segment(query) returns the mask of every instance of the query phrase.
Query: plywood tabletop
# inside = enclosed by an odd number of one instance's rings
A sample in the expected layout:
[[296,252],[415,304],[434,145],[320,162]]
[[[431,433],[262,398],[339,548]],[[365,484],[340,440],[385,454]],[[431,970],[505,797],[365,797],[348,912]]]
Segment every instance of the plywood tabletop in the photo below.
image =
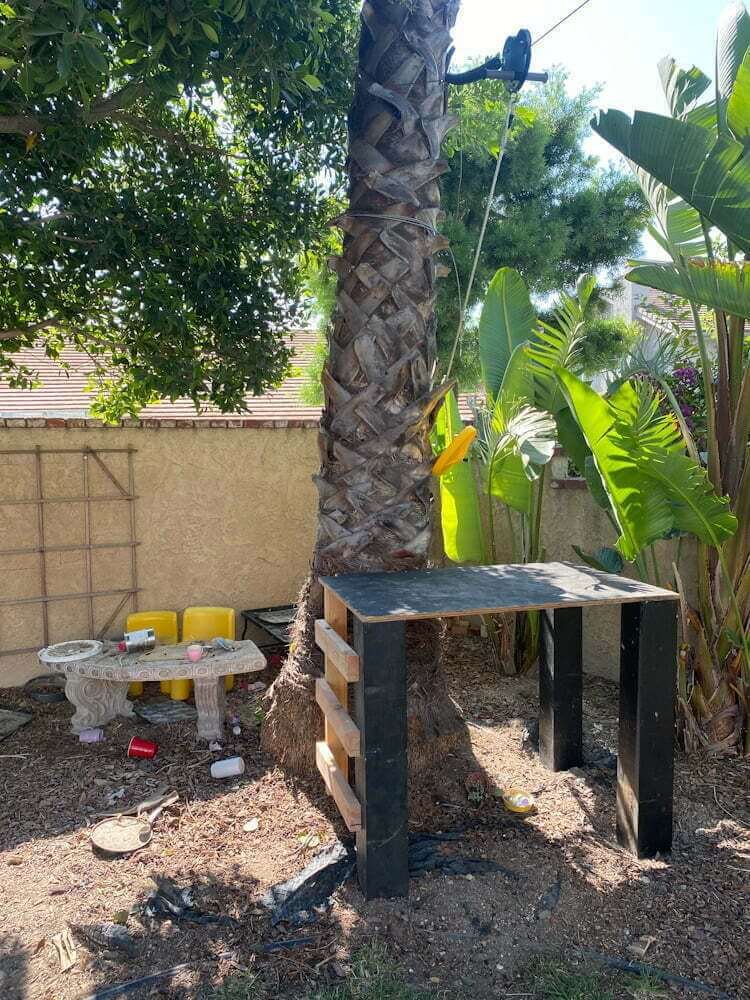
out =
[[569,607],[578,607],[680,599],[677,593],[627,578],[601,572],[585,566],[559,562],[520,565],[470,566],[398,573],[363,573],[321,578],[322,584],[333,592],[361,621],[390,621]]

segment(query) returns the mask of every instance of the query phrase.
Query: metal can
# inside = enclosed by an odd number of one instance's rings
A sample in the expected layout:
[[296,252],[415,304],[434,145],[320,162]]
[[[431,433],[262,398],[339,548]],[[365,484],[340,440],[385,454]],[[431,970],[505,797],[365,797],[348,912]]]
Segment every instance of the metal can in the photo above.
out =
[[119,651],[130,653],[143,652],[149,650],[154,649],[156,645],[156,636],[153,628],[146,628],[124,633],[123,642],[118,644]]

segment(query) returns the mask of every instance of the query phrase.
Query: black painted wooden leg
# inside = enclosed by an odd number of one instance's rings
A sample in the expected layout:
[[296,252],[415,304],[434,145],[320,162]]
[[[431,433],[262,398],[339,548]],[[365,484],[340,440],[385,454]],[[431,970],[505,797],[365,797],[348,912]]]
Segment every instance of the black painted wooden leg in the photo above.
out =
[[675,695],[677,644],[677,602],[662,601],[622,605],[619,743],[617,801],[617,834],[619,843],[639,858],[654,856],[658,852],[668,852],[672,847]]
[[565,770],[582,764],[582,608],[549,609],[540,612],[540,670],[539,747],[541,760],[546,767],[554,771]]
[[355,760],[356,789],[362,810],[362,828],[357,833],[357,859],[359,883],[366,899],[408,895],[407,736],[405,622],[363,623],[355,615],[353,633],[354,645],[360,658],[361,678],[355,686],[355,713],[361,736],[361,755]]

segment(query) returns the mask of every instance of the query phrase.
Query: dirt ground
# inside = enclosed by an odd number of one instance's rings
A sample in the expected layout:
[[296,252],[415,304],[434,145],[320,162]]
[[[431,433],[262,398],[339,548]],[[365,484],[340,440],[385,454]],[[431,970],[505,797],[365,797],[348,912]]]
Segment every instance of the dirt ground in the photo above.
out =
[[[595,767],[559,774],[548,773],[522,738],[525,722],[536,714],[535,679],[499,679],[491,672],[481,640],[453,637],[447,655],[452,693],[466,719],[466,741],[412,798],[411,825],[415,831],[460,831],[460,853],[498,861],[510,872],[458,877],[434,872],[413,880],[409,900],[365,902],[353,882],[336,891],[333,907],[308,928],[273,927],[258,901],[268,887],[300,871],[321,847],[346,834],[320,782],[291,780],[261,751],[252,695],[233,691],[229,704],[245,718],[242,735],[229,739],[222,755],[242,754],[248,768],[240,778],[216,782],[209,776],[209,763],[219,756],[196,742],[194,722],[152,727],[141,720],[120,720],[106,727],[107,742],[84,746],[69,732],[70,704],[38,705],[16,690],[0,691],[0,707],[30,710],[34,721],[0,743],[0,996],[5,1000],[69,1000],[182,963],[193,963],[169,981],[144,985],[129,997],[208,998],[221,979],[237,969],[257,970],[264,996],[304,999],[346,972],[351,955],[364,941],[383,940],[409,979],[437,999],[521,996],[530,961],[541,952],[566,959],[587,950],[626,960],[635,959],[718,988],[733,998],[750,998],[750,761],[677,755],[674,852],[667,858],[639,862],[622,852],[614,841],[614,771]],[[108,861],[94,855],[87,833],[100,814],[140,800],[166,782],[180,793],[180,802],[157,819],[151,845],[130,857]],[[148,919],[140,910],[158,875],[192,887],[202,910],[239,919],[237,924],[196,924]],[[77,941],[77,964],[63,974],[51,938],[68,925],[88,925],[123,919],[139,945],[133,958]],[[616,748],[616,688],[589,678],[585,691],[586,736],[590,747]],[[480,807],[467,801],[465,777],[479,769],[498,787],[519,786],[534,794],[539,810],[530,817],[513,816],[490,796]],[[155,738],[161,746],[154,761],[129,760],[125,751],[132,735]],[[309,945],[259,954],[259,944],[310,937]],[[665,996],[694,996],[690,987],[668,986]]]

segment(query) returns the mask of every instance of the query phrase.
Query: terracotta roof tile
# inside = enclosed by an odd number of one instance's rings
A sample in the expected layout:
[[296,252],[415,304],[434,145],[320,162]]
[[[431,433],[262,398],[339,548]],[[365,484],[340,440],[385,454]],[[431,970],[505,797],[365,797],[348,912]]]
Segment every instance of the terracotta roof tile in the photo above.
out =
[[[247,395],[246,401],[247,410],[226,414],[212,406],[207,406],[197,413],[191,399],[168,400],[143,408],[139,415],[140,421],[170,426],[173,421],[194,421],[210,427],[212,422],[221,421],[224,427],[228,419],[235,426],[241,419],[241,426],[284,426],[285,421],[294,422],[294,426],[314,426],[319,421],[320,407],[306,405],[299,396],[305,380],[298,370],[311,360],[317,336],[314,330],[298,330],[289,335],[289,344],[294,347],[293,373],[277,388],[258,396]],[[32,390],[12,389],[0,378],[0,418],[45,418],[49,420],[87,418],[92,395],[86,391],[86,383],[93,366],[87,355],[70,350],[64,351],[63,358],[70,367],[65,371],[46,356],[40,347],[19,352],[16,359],[38,373],[42,385]],[[462,415],[466,418],[471,414],[466,400],[461,398]]]

